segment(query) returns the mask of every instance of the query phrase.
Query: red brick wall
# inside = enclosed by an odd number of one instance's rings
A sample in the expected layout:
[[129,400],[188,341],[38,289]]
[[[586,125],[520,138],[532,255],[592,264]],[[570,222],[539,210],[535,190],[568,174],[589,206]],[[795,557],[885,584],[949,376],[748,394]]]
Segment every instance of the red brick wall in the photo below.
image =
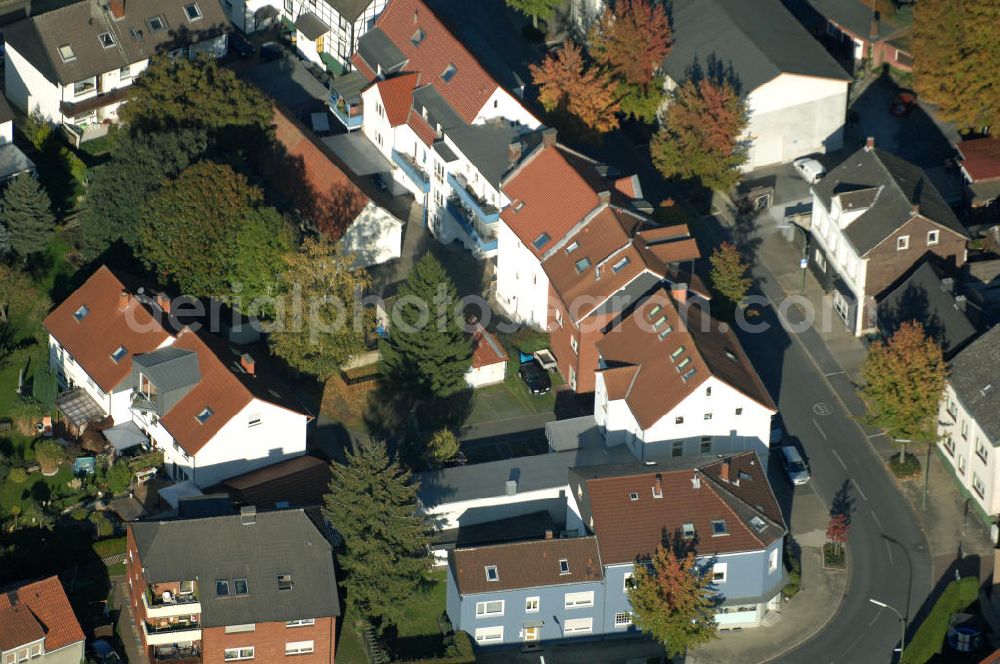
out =
[[[126,581],[129,585],[129,596],[136,625],[140,626],[145,619],[145,609],[141,598],[147,584],[143,576],[141,564],[131,528],[127,532],[126,567]],[[140,628],[140,639],[144,639]]]
[[[202,634],[202,664],[223,664],[224,649],[228,648],[254,646],[255,650],[254,662],[300,664],[333,664],[336,623],[335,617],[316,618],[315,625],[289,628],[282,622],[257,623],[255,631],[226,635],[224,627],[204,628]],[[285,656],[285,644],[290,642],[314,640],[314,653],[290,656]]]

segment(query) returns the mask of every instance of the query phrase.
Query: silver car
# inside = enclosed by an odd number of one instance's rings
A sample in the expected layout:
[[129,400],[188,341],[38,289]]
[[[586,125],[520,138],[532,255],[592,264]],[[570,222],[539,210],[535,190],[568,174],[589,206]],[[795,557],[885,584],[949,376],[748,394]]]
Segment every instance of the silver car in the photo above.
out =
[[824,177],[826,173],[824,168],[820,162],[813,158],[803,157],[793,161],[793,166],[801,178],[810,184],[814,184]]
[[781,457],[783,465],[788,476],[793,485],[806,485],[810,479],[810,474],[808,468],[799,452],[797,448],[793,446],[786,446],[781,448]]

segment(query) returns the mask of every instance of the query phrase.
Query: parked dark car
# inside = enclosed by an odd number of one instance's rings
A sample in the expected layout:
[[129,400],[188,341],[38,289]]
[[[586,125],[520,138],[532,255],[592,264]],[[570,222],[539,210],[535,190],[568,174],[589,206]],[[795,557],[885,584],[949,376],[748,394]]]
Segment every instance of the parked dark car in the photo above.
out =
[[551,380],[548,374],[541,366],[535,359],[524,363],[520,366],[519,373],[520,377],[532,394],[545,394],[551,391]]
[[106,639],[97,639],[91,647],[98,663],[103,664],[121,664],[122,660],[111,644]]
[[907,116],[912,112],[916,105],[916,94],[909,92],[900,92],[894,98],[889,110],[890,114],[897,117],[903,117]]
[[375,185],[379,190],[384,192],[388,190],[388,186],[384,179],[382,175],[377,173],[373,175],[373,180]]
[[228,37],[228,48],[231,53],[236,55],[241,58],[249,58],[255,53],[255,49],[240,33],[231,33]]
[[267,62],[279,60],[285,57],[286,50],[282,45],[276,42],[265,42],[261,47],[261,60]]

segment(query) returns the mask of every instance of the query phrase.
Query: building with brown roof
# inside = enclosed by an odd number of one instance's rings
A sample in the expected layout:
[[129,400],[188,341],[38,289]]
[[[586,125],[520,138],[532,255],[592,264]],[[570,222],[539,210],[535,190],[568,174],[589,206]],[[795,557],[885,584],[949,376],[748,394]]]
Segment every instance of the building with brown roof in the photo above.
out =
[[46,579],[12,588],[0,593],[0,663],[29,661],[39,664],[77,664],[84,659],[84,635],[58,577],[54,576]]
[[66,125],[81,140],[102,135],[101,124],[117,121],[117,112],[132,83],[155,55],[193,55],[204,53],[217,57],[225,56],[230,25],[220,2],[196,0],[83,0],[26,18],[4,28],[6,55],[6,95],[13,104],[26,113],[37,109],[47,121]]
[[182,322],[176,309],[172,314],[171,299],[103,266],[48,316],[44,322],[49,338],[50,361],[63,391],[58,402],[68,422],[79,431],[89,422],[110,416],[116,427],[131,427],[151,445],[163,450],[166,472],[174,479],[206,487],[236,475],[304,453],[309,414],[287,387],[253,356],[203,328],[204,320],[191,327]]
[[473,389],[503,382],[506,376],[508,357],[506,350],[496,337],[485,329],[482,324],[477,323],[471,337],[473,351],[470,368],[466,374],[466,381]]
[[966,184],[966,198],[977,217],[977,222],[993,227],[1000,223],[1000,205],[996,204],[1000,196],[1000,139],[993,137],[984,137],[960,142],[956,146],[960,156],[959,162]]

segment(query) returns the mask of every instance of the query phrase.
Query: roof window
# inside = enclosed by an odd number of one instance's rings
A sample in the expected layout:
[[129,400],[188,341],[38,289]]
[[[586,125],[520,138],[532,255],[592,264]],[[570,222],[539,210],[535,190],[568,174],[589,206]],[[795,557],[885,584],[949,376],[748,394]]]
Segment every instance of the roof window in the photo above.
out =
[[573,253],[575,250],[579,248],[579,244],[577,241],[573,241],[567,245],[566,250],[567,254]]
[[686,372],[682,377],[683,381],[686,382],[696,374],[696,368],[692,368]]
[[225,597],[230,596],[229,581],[225,579],[216,581],[216,592],[217,596],[221,597]]
[[640,495],[636,492],[631,492],[630,491],[629,496],[630,501],[634,501],[632,502],[638,501]]
[[154,16],[147,19],[147,25],[153,33],[162,31],[166,28],[164,21],[161,16]]
[[490,565],[485,567],[486,578],[488,582],[499,582],[499,577],[498,570],[496,565]]
[[127,353],[127,349],[121,344],[115,351],[111,353],[111,357],[115,363],[119,362],[125,357]]
[[575,264],[577,272],[580,273],[587,269],[591,264],[591,263],[588,257],[584,257],[576,262]]
[[279,591],[292,590],[293,586],[292,575],[288,573],[277,575],[277,585]]
[[184,10],[187,17],[190,21],[194,21],[198,20],[202,18],[202,13],[197,3],[192,3],[185,6]]
[[766,524],[760,516],[754,515],[749,522],[754,529],[759,532],[763,530],[766,526]]
[[713,536],[725,535],[729,533],[727,527],[725,520],[720,519],[718,520],[712,520],[712,526]]
[[234,594],[237,596],[243,596],[248,594],[248,583],[246,578],[238,578],[233,580],[234,590]]
[[447,83],[457,74],[457,70],[454,64],[449,64],[442,73],[441,76],[442,80]]
[[114,38],[109,32],[105,32],[98,35],[99,40],[104,49],[115,47],[116,43]]
[[59,46],[58,49],[61,58],[63,62],[68,62],[76,60],[76,55],[74,50],[71,44],[64,44],[66,45]]
[[83,320],[89,313],[89,308],[85,305],[81,305],[73,314],[74,317],[78,322]]
[[662,306],[656,303],[650,310],[648,314],[649,318],[651,319],[662,310]]
[[559,560],[559,567],[561,575],[565,575],[570,574],[570,570],[569,563],[568,559],[563,558]]
[[678,371],[681,371],[691,363],[690,357],[685,357],[678,363],[677,368]]
[[727,358],[732,361],[738,361],[738,359],[736,355],[728,348],[724,350],[724,351]]
[[667,319],[666,314],[658,318],[653,324],[654,329],[658,329],[665,324]]
[[205,407],[196,417],[196,418],[200,424],[204,424],[215,412],[209,407]]
[[546,233],[542,232],[533,242],[533,245],[536,250],[541,250],[550,240],[550,236]]
[[425,32],[419,27],[412,35],[410,40],[413,46],[417,46],[424,40],[425,36]]
[[661,341],[672,332],[674,328],[669,325],[665,328],[659,332],[658,336],[660,341]]
[[675,361],[685,352],[685,347],[681,344],[676,350],[671,353],[671,359]]
[[628,265],[630,261],[629,257],[624,257],[616,262],[612,267],[613,272],[617,273]]

